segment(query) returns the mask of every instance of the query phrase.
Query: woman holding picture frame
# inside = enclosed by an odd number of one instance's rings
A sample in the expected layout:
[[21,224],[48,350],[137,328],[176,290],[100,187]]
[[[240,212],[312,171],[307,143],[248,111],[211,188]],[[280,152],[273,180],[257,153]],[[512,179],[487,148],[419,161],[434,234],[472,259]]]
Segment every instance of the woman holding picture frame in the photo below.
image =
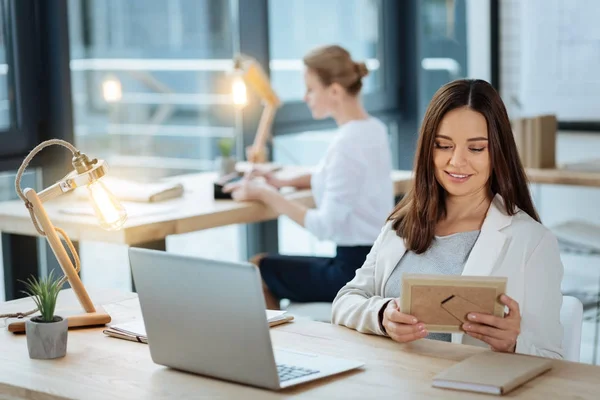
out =
[[[557,241],[553,234],[541,224],[530,194],[526,175],[520,161],[505,106],[495,89],[487,82],[480,80],[457,80],[441,87],[430,102],[422,123],[415,162],[415,177],[412,188],[390,215],[365,262],[354,278],[340,290],[333,304],[333,322],[366,333],[386,335],[396,341],[405,343],[426,337],[436,339],[487,346],[495,351],[520,353],[555,358],[563,358],[562,340],[563,330],[560,322],[562,266]],[[401,311],[400,304],[402,275],[407,273],[477,276],[507,277],[506,293],[499,297],[509,312],[503,317],[482,313],[469,313],[461,334],[430,335],[424,323]]]

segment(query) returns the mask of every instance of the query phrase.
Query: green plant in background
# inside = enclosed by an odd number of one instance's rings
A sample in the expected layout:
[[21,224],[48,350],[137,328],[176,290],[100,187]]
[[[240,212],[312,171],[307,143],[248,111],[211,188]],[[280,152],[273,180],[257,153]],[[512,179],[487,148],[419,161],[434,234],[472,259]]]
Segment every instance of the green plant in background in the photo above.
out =
[[23,282],[27,289],[22,292],[32,297],[41,315],[41,320],[44,322],[54,322],[54,313],[58,295],[62,287],[61,277],[55,277],[53,269],[46,278],[40,278],[39,280],[34,277],[30,278],[27,282]]
[[221,138],[218,142],[218,146],[222,157],[228,157],[231,155],[234,144],[234,139],[232,138]]

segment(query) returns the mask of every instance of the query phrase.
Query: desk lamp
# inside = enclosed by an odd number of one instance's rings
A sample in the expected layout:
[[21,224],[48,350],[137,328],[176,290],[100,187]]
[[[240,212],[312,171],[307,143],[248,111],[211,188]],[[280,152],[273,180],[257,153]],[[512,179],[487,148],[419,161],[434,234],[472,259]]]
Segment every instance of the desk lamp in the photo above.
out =
[[246,85],[250,86],[253,91],[261,98],[264,103],[264,107],[253,144],[247,151],[247,158],[250,163],[265,163],[267,160],[266,143],[268,139],[277,108],[281,106],[281,102],[271,85],[268,77],[258,62],[251,57],[241,54],[234,59],[234,67],[238,79],[234,79],[233,84],[233,97],[234,103],[241,105],[245,105],[247,101],[246,90]]
[[[127,218],[126,211],[118,201],[106,188],[101,180],[108,170],[107,164],[102,160],[90,159],[69,143],[62,140],[55,139],[46,141],[35,147],[25,159],[17,172],[15,186],[17,193],[29,211],[33,224],[40,235],[45,236],[64,273],[61,286],[67,279],[85,312],[75,315],[64,314],[68,320],[68,327],[81,327],[103,325],[111,321],[111,317],[103,310],[95,308],[78,274],[80,270],[80,261],[74,246],[65,232],[61,229],[54,226],[44,208],[43,203],[51,200],[82,186],[86,186],[96,215],[101,226],[108,230],[116,230],[122,227]],[[51,145],[60,145],[70,150],[73,154],[72,163],[74,170],[59,181],[37,194],[32,188],[21,189],[20,183],[23,173],[34,156],[44,148]],[[8,330],[12,332],[23,332],[25,328],[25,320],[9,324]],[[25,317],[35,313],[38,309],[27,312],[0,316],[3,317]],[[60,239],[59,234],[66,243],[73,258],[74,264],[69,257]]]

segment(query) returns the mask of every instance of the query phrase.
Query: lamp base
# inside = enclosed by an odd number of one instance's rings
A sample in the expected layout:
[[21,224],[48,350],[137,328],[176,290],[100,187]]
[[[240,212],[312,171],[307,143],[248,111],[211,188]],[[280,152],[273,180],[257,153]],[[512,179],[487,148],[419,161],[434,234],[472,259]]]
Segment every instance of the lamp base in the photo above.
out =
[[[105,325],[111,321],[110,314],[109,316],[101,306],[96,307],[96,312],[90,313],[82,313],[81,310],[56,310],[55,314],[68,319],[68,328],[79,328]],[[22,319],[11,323],[8,326],[8,331],[14,333],[25,333],[25,325],[26,319]]]

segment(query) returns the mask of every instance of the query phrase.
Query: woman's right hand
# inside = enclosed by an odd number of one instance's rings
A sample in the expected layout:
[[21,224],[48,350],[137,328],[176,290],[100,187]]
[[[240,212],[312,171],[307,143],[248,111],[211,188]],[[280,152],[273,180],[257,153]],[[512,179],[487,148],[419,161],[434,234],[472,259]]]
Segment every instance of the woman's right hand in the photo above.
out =
[[277,178],[273,172],[269,171],[263,171],[256,169],[254,169],[244,177],[249,180],[255,178],[262,177],[265,179],[266,183],[278,189],[286,185],[286,181],[282,179]]
[[383,313],[382,324],[388,335],[395,341],[402,343],[408,343],[426,337],[428,334],[424,324],[419,322],[415,317],[401,312],[398,305],[399,299],[392,299],[387,305]]

